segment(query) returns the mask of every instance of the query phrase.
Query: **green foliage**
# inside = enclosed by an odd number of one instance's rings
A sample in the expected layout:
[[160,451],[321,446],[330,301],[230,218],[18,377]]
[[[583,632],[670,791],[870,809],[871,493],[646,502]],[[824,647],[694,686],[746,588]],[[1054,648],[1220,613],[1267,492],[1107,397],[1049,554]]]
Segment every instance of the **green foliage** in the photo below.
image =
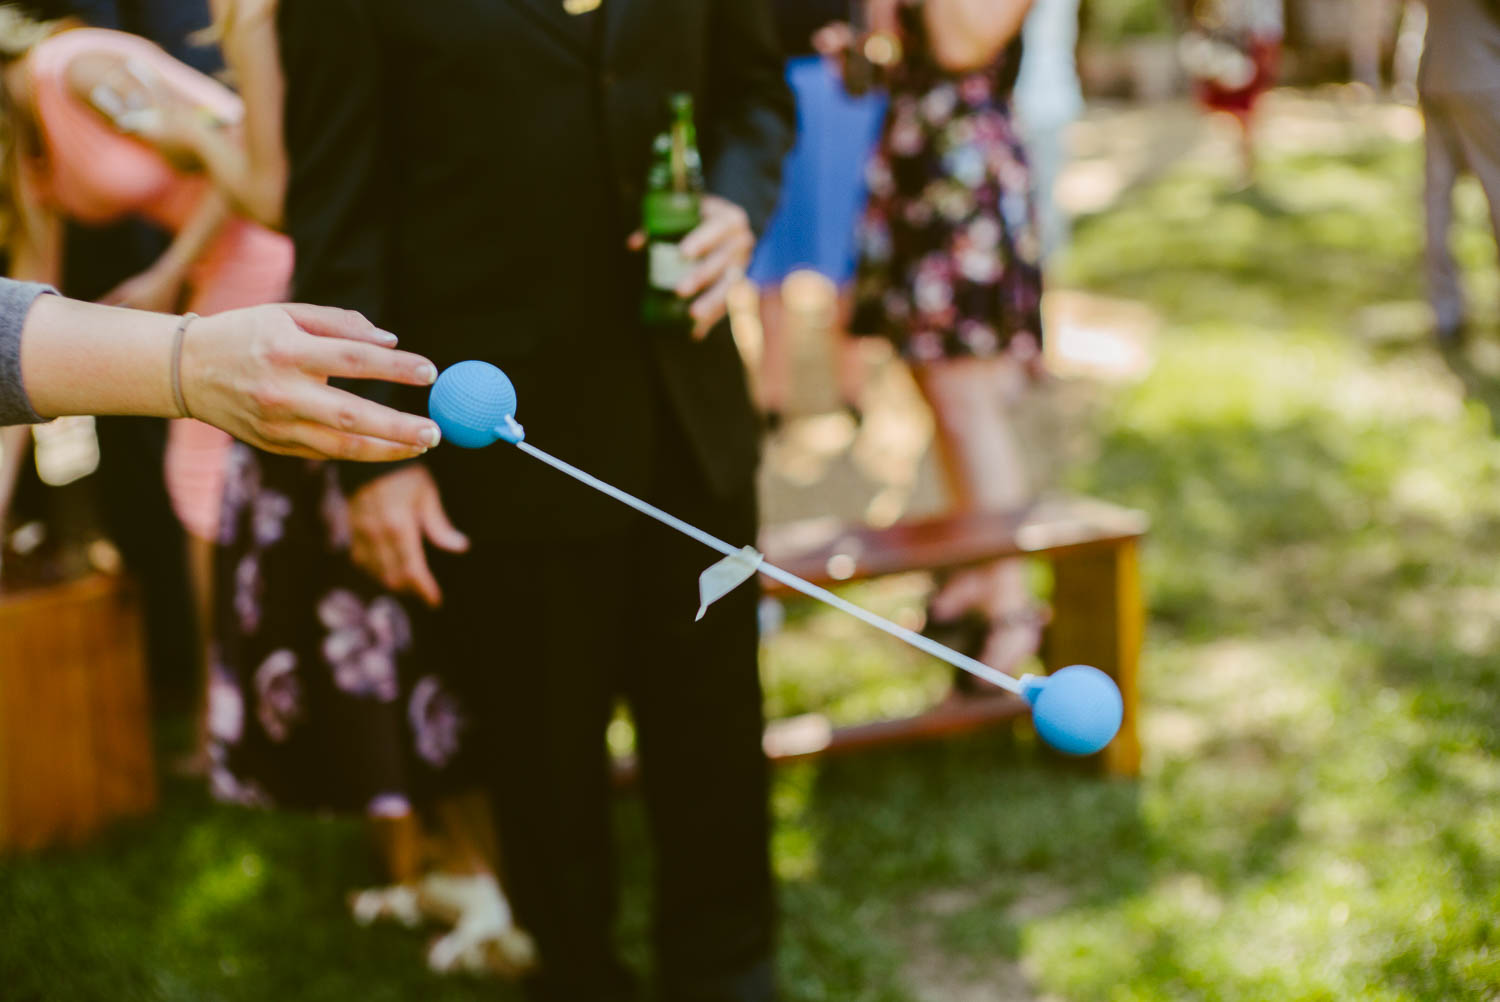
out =
[[1108,44],[1116,43],[1137,37],[1169,35],[1173,28],[1169,5],[1177,0],[1085,0],[1087,7],[1087,36],[1091,41]]

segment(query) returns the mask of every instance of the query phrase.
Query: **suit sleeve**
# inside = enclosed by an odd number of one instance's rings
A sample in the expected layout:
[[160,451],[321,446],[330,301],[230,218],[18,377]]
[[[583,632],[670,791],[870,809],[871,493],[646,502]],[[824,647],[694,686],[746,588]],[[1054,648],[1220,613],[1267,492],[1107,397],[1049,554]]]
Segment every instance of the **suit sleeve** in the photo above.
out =
[[715,0],[707,60],[708,71],[709,135],[704,150],[708,166],[707,189],[736,203],[748,213],[753,231],[762,233],[774,209],[779,189],[782,160],[794,141],[795,105],[785,79],[782,53],[777,41],[767,0]]
[[[292,295],[296,301],[357,310],[379,327],[388,325],[385,286],[388,220],[381,120],[382,54],[368,4],[359,0],[281,0],[276,18],[285,83],[284,133],[289,169],[285,205],[286,228],[296,248]],[[400,465],[341,463],[339,476],[350,491]],[[352,381],[341,384],[367,398],[391,405],[396,392],[391,383]]]

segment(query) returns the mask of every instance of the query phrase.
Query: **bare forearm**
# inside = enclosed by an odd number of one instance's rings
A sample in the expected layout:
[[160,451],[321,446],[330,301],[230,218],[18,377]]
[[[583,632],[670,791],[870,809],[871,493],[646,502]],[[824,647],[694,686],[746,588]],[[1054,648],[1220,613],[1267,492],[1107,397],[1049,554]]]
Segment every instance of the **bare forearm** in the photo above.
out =
[[204,132],[195,143],[195,149],[207,173],[237,210],[265,226],[280,228],[286,171],[284,156],[280,155],[279,149],[266,151],[257,159],[254,148],[248,149],[228,134],[218,130]]
[[197,208],[153,267],[167,270],[180,278],[185,278],[194,263],[202,256],[232,215],[228,197],[216,188],[206,193]]
[[1033,0],[925,0],[925,16],[933,54],[941,66],[954,72],[980,68],[992,62],[1019,33]]
[[83,413],[177,416],[170,381],[171,341],[179,318],[169,315],[149,313],[78,302],[50,295],[38,298],[27,317],[21,345],[21,368],[24,384],[34,410],[44,417]]

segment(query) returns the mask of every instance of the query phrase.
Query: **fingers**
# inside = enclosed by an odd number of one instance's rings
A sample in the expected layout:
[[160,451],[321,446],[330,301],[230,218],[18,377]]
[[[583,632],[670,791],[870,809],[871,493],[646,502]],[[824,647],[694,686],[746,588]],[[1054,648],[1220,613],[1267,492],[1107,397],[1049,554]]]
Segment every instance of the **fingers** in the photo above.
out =
[[[345,438],[377,440],[419,452],[437,446],[442,435],[435,422],[423,417],[395,410],[343,390],[309,380],[301,385],[289,400],[289,420],[299,425],[304,424],[333,432]],[[331,458],[357,458],[336,455]]]
[[423,546],[423,536],[415,519],[406,524],[394,540],[394,547],[399,564],[398,583],[391,587],[404,589],[416,594],[431,607],[438,607],[442,601],[442,592],[428,564]]
[[708,195],[702,199],[703,222],[681,240],[682,253],[689,258],[698,258],[706,255],[717,246],[741,234],[750,235],[748,216],[739,206],[719,197]]
[[321,376],[379,380],[419,386],[431,385],[437,377],[436,367],[422,356],[358,341],[319,337],[298,340],[290,346],[294,364],[305,371]]
[[394,462],[417,457],[425,453],[429,447],[343,431],[310,421],[270,424],[258,434],[248,434],[244,436],[249,443],[266,451],[314,459],[331,459],[360,462]]
[[363,341],[388,347],[397,343],[395,335],[377,328],[361,314],[356,311],[302,304],[286,304],[279,307],[306,332],[319,336]]
[[689,299],[727,277],[734,281],[741,277],[753,251],[753,241],[747,234],[744,239],[732,241],[721,246],[694,268],[678,285],[675,290],[682,298]]
[[427,497],[418,513],[425,536],[436,546],[449,552],[460,553],[466,551],[469,546],[469,539],[451,523],[443,507],[438,493],[434,490]]
[[740,279],[741,275],[731,272],[726,274],[707,292],[697,298],[690,307],[690,313],[694,321],[692,335],[694,339],[703,339],[727,312],[728,297],[733,287]]

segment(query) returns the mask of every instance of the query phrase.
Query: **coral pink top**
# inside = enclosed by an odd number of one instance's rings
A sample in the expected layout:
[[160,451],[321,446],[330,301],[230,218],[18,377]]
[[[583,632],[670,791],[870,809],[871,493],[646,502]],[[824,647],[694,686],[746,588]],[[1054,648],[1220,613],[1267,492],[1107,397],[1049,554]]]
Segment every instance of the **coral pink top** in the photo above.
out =
[[[181,93],[226,121],[239,121],[243,111],[240,99],[224,86],[177,61],[149,41],[121,32],[99,29],[75,29],[48,38],[30,50],[28,65],[36,114],[44,148],[44,162],[31,164],[29,173],[44,204],[81,223],[103,224],[138,215],[174,232],[181,230],[211,186],[205,175],[180,172],[153,147],[120,132],[103,115],[73,93],[67,78],[68,65],[79,55],[107,53],[138,62]],[[227,223],[190,272],[190,310],[208,313],[284,299],[290,279],[293,255],[290,239],[241,218]]]
[[[48,38],[30,50],[28,64],[37,121],[44,150],[40,160],[27,164],[28,178],[41,202],[73,220],[100,225],[131,216],[143,217],[175,233],[187,223],[212,185],[205,175],[180,172],[154,148],[123,133],[71,89],[66,71],[74,58],[87,54],[112,54],[137,63],[222,120],[238,122],[244,113],[240,99],[220,84],[177,61],[149,41],[125,33],[99,29],[75,29]],[[290,239],[240,217],[227,222],[189,271],[187,309],[203,315],[284,300],[289,290],[294,251]],[[188,530],[203,539],[215,539],[228,437],[218,430],[191,420],[172,422],[165,473],[174,508]]]

